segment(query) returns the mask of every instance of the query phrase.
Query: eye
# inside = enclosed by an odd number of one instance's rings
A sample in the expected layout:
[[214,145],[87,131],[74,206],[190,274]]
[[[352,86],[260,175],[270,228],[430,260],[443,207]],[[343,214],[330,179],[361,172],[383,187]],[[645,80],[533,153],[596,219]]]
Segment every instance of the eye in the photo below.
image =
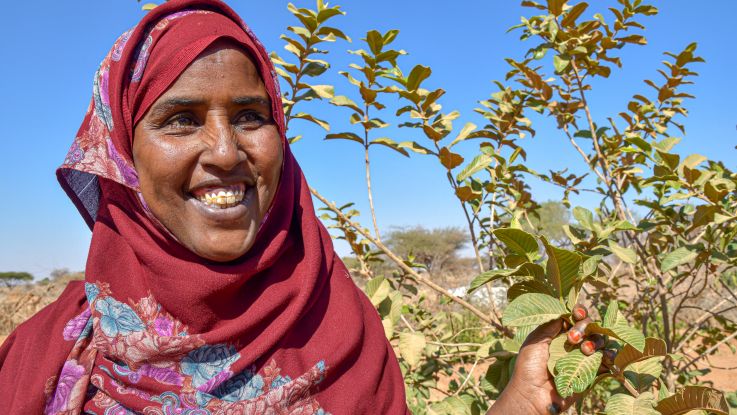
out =
[[250,129],[259,127],[265,124],[269,120],[264,115],[256,111],[252,110],[249,110],[239,113],[235,120],[235,124],[243,128]]
[[171,118],[166,122],[166,126],[170,128],[177,129],[185,129],[195,127],[198,125],[194,117],[190,114],[183,113],[181,114],[177,114]]

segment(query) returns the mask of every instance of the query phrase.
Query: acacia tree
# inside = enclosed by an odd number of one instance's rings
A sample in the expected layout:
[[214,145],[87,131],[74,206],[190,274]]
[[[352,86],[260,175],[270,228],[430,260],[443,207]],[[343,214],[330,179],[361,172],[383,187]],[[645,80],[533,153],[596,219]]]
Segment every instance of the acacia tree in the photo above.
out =
[[32,281],[33,277],[30,273],[26,272],[0,272],[0,281],[5,287],[9,287],[15,285],[19,283]]
[[[312,189],[313,195],[325,205],[322,218],[352,249],[361,274],[369,278],[364,290],[381,315],[386,335],[399,352],[410,408],[416,413],[479,413],[507,385],[521,342],[532,329],[557,317],[575,323],[572,314],[580,302],[592,305],[590,332],[605,340],[591,351],[572,345],[561,335],[551,343],[549,368],[561,396],[584,393],[578,411],[614,414],[679,414],[694,410],[723,414],[730,412],[723,394],[698,382],[705,358],[737,337],[737,325],[731,312],[737,305],[734,278],[737,268],[737,175],[721,163],[695,154],[683,158],[676,152],[690,95],[682,90],[695,78],[694,66],[702,62],[693,43],[677,53],[667,53],[657,81],[645,79],[649,91],[635,95],[618,114],[597,118],[588,98],[595,93],[592,80],[612,77],[624,63],[617,54],[623,48],[646,44],[644,20],[658,9],[639,0],[619,0],[589,8],[587,2],[562,0],[521,1],[532,12],[514,27],[531,46],[523,57],[505,59],[510,68],[505,80],[495,82],[497,90],[476,109],[481,127],[470,121],[455,129],[454,121],[465,118],[457,111],[442,111],[443,88],[432,87],[431,68],[418,64],[407,70],[401,66],[402,51],[389,48],[400,32],[369,31],[362,40],[367,47],[351,51],[363,62],[341,72],[358,96],[336,95],[334,86],[305,83],[332,69],[319,43],[351,38],[327,23],[344,12],[319,0],[315,9],[288,7],[301,25],[287,27],[291,34],[283,37],[289,57],[272,56],[285,85],[284,105],[289,129],[293,119],[303,119],[329,129],[329,122],[293,109],[304,100],[325,100],[345,108],[356,131],[328,134],[325,139],[349,139],[362,145],[373,233],[360,224],[360,213],[349,203],[339,207]],[[378,143],[402,154],[432,157],[454,193],[468,229],[478,271],[465,298],[456,295],[434,281],[412,255],[402,256],[382,243],[373,202],[370,173],[370,148]],[[537,230],[535,219],[542,212],[528,184],[537,179],[560,187],[562,202],[568,206],[570,193],[589,192],[599,197],[598,206],[572,208],[575,224],[563,225],[569,249],[562,249],[524,230]],[[533,120],[552,116],[562,139],[578,153],[585,175],[568,174],[567,166],[541,173],[526,164],[525,137],[534,137]],[[506,285],[509,305],[500,311],[493,300],[484,306],[474,302],[473,292],[492,283]],[[424,138],[408,142],[373,135],[393,121],[385,117],[393,112],[397,124]],[[429,312],[427,290],[440,294],[448,306],[440,312]],[[455,146],[471,146],[479,151],[468,161]],[[396,96],[402,102],[395,109],[382,97]],[[475,370],[486,360],[492,363],[480,377]],[[448,388],[438,388],[439,377],[451,378]],[[376,267],[382,261],[392,261],[397,267]],[[627,287],[636,294],[622,303]]]

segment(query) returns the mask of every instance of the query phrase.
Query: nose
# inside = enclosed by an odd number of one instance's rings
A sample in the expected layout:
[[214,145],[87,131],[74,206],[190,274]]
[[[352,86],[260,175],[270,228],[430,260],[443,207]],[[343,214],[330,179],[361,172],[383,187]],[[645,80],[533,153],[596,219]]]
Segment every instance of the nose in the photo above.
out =
[[228,123],[217,123],[206,130],[207,137],[208,149],[203,155],[201,161],[204,165],[224,171],[232,171],[243,159],[235,133]]

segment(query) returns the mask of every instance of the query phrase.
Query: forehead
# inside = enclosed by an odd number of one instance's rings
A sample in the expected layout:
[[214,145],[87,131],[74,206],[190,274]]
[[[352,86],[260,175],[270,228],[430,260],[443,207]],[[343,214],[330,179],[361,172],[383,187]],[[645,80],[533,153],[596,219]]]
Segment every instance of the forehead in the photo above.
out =
[[256,66],[250,56],[242,49],[229,43],[223,42],[216,42],[201,53],[182,73],[172,85],[162,96],[185,93],[194,93],[201,94],[231,92],[235,94],[241,94],[245,92],[266,96],[266,89]]

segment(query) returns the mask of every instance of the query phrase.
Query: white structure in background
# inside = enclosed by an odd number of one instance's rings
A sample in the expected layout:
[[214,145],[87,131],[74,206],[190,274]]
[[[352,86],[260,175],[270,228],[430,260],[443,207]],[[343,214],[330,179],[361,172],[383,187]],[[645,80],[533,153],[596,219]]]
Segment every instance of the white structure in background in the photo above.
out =
[[[507,287],[503,286],[490,286],[491,298],[494,302],[494,305],[498,308],[504,307],[507,303]],[[489,304],[489,289],[482,287],[472,293],[470,297],[475,302],[479,302],[483,304]],[[468,289],[468,287],[460,287],[449,290],[451,293],[459,297],[465,297]]]

